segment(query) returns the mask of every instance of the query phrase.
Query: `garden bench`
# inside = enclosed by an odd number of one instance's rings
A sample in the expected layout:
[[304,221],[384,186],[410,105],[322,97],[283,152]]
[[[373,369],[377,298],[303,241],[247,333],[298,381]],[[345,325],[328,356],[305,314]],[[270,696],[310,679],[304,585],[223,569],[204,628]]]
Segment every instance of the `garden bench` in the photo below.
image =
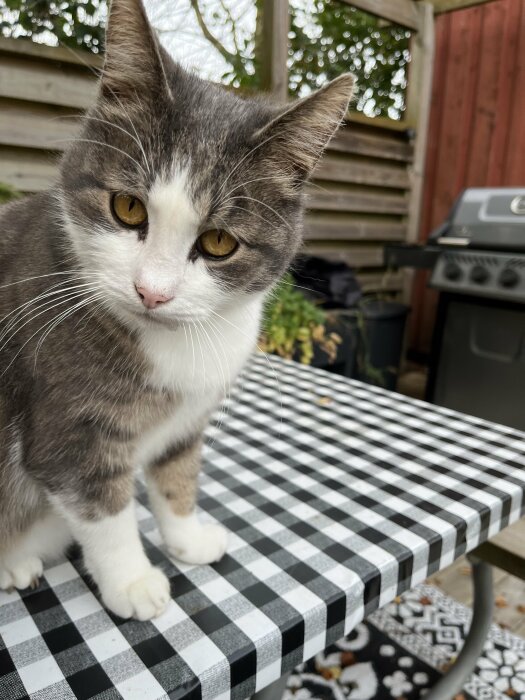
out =
[[[231,532],[229,551],[222,561],[213,566],[191,566],[170,562],[165,553],[142,486],[138,489],[138,515],[147,553],[171,578],[173,599],[166,613],[149,623],[117,619],[104,609],[82,567],[78,550],[46,571],[39,589],[0,594],[0,697],[12,700],[24,698],[176,699],[239,699],[254,696],[279,698],[285,674],[352,630],[363,618],[519,519],[525,504],[525,436],[520,432],[307,367],[258,355],[253,358],[232,395],[208,430],[200,503],[204,517],[222,522]],[[464,674],[479,652],[490,611],[490,571],[487,564],[475,563],[477,596],[474,635],[469,635],[467,659],[452,666]],[[440,684],[426,698],[444,698],[452,686]]]

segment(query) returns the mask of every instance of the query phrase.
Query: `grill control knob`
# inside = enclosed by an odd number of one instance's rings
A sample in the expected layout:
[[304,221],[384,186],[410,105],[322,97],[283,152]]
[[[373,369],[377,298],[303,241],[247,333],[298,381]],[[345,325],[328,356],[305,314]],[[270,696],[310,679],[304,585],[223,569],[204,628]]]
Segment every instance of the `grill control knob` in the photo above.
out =
[[512,268],[504,268],[501,273],[499,277],[499,284],[503,287],[507,288],[511,288],[515,287],[519,283],[520,279],[518,272]]
[[472,269],[470,275],[470,279],[475,283],[479,284],[483,284],[487,281],[489,277],[489,273],[486,268],[480,265],[475,265]]
[[460,267],[457,263],[450,261],[445,264],[444,269],[444,275],[448,280],[452,281],[456,281],[460,279],[462,275],[462,271]]

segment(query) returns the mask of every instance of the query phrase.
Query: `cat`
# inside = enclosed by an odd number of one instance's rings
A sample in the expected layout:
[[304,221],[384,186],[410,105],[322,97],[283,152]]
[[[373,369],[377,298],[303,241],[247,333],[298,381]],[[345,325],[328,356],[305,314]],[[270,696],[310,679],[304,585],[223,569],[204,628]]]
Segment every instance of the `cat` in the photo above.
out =
[[353,88],[353,76],[345,74],[311,95],[283,108],[262,99],[245,99],[186,71],[172,60],[157,40],[140,0],[113,0],[108,17],[105,60],[95,104],[82,121],[81,132],[62,157],[59,177],[51,190],[4,205],[0,211],[0,588],[36,586],[46,563],[61,555],[73,540],[81,545],[86,569],[97,585],[104,605],[119,617],[146,620],[162,613],[171,599],[168,578],[147,559],[139,536],[133,500],[135,470],[144,469],[150,502],[169,555],[186,563],[203,564],[218,561],[227,549],[227,533],[221,525],[200,523],[195,512],[203,430],[213,410],[218,406],[255,347],[265,297],[289,265],[302,240],[303,185],[346,113]]

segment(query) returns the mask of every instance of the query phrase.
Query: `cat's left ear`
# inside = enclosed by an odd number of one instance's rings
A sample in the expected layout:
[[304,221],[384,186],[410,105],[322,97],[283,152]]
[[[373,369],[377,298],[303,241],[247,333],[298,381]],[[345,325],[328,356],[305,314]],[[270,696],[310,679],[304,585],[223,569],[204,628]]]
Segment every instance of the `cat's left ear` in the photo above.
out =
[[277,168],[288,172],[297,186],[305,181],[311,174],[328,143],[337,130],[345,116],[354,91],[355,79],[352,74],[348,73],[335,79],[311,95],[296,102],[255,133],[255,140],[261,144],[262,155],[274,161]]
[[101,88],[103,96],[109,99],[116,96],[125,99],[143,95],[145,91],[154,92],[170,90],[166,79],[163,51],[150,24],[141,0],[112,0],[109,9],[106,31],[105,52],[105,61],[101,81]]

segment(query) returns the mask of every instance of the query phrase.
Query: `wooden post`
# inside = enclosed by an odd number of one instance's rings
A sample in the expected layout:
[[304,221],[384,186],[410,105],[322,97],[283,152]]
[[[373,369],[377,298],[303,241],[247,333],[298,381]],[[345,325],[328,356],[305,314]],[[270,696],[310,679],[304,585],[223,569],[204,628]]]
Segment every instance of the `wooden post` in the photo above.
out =
[[270,92],[275,101],[286,102],[288,94],[288,72],[287,65],[288,51],[289,7],[288,0],[262,0],[261,7],[263,14],[261,52],[260,62],[261,70],[261,89]]
[[420,28],[418,32],[413,38],[411,48],[411,60],[407,96],[407,107],[405,115],[405,122],[407,127],[415,129],[416,134],[415,138],[414,159],[410,175],[411,179],[411,188],[408,218],[408,228],[407,241],[412,242],[418,241],[418,237],[424,173],[428,126],[429,122],[432,86],[434,49],[434,24],[433,7],[430,2],[421,2],[417,4],[420,17]]
[[[407,125],[415,130],[414,158],[410,172],[410,190],[407,223],[407,242],[414,243],[418,242],[423,191],[426,150],[431,101],[434,52],[434,18],[433,7],[430,2],[419,2],[417,6],[420,20],[418,33],[413,37],[411,48],[411,61],[407,94],[407,102],[406,119]],[[414,278],[414,271],[405,269],[403,284],[403,302],[410,303]]]

